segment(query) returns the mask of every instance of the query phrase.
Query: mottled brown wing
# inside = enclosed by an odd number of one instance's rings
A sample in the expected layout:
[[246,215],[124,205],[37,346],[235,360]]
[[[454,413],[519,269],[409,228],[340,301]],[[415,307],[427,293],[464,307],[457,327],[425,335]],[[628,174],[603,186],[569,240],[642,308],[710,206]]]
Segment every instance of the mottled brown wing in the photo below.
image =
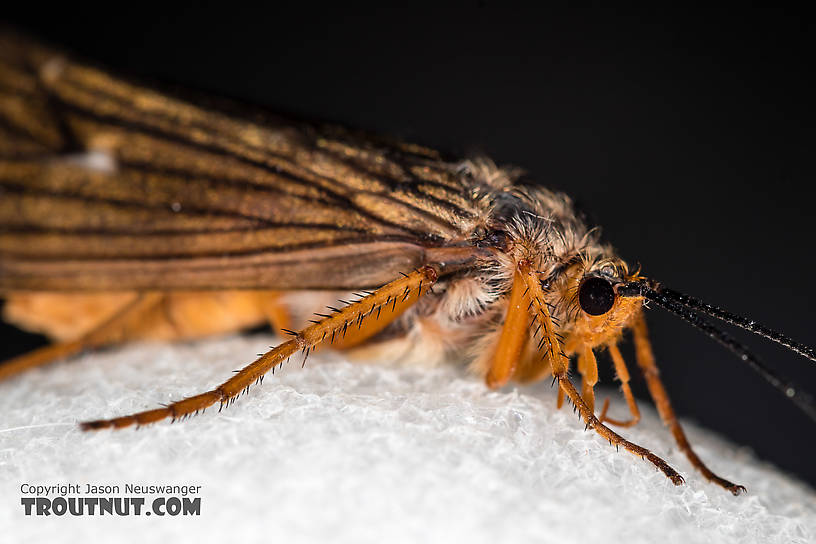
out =
[[10,33],[0,31],[0,292],[23,289],[74,290],[213,288],[341,288],[379,285],[424,262],[428,248],[462,245],[481,213],[479,201],[451,163],[443,162],[435,152],[416,146],[375,141],[336,127],[320,127],[260,113],[233,113],[176,98],[127,81]]

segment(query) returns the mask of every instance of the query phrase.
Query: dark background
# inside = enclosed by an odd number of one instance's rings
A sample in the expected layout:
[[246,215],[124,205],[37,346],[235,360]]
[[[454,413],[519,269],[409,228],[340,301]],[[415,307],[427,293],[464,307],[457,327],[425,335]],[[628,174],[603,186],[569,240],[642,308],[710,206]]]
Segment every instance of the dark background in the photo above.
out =
[[[398,136],[459,154],[486,153],[500,163],[520,164],[536,179],[575,198],[627,261],[642,263],[644,272],[672,287],[756,319],[805,342],[815,344],[813,311],[815,306],[813,200],[813,25],[803,14],[781,12],[593,10],[571,12],[535,10],[484,1],[447,6],[410,4],[410,9],[364,7],[244,8],[234,3],[210,7],[161,6],[44,8],[39,5],[4,7],[4,20],[123,72],[211,91],[309,118],[331,120]],[[731,354],[671,315],[655,308],[648,313],[661,371],[678,413],[753,448],[759,455],[815,485],[814,423]],[[737,334],[774,368],[809,389],[816,390],[814,364],[758,338]],[[42,340],[4,325],[0,332],[0,359],[35,347]],[[601,381],[612,383],[611,366],[603,355]],[[642,378],[632,372],[637,397],[647,398]],[[711,460],[725,477],[731,471]]]

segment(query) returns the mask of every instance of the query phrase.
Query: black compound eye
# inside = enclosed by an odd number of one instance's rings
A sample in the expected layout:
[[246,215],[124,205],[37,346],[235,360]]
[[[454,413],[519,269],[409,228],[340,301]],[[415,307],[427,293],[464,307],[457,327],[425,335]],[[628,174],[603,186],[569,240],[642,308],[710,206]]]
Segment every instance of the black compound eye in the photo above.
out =
[[583,311],[590,315],[596,316],[606,314],[612,307],[615,300],[615,294],[612,284],[606,279],[599,277],[590,277],[583,280],[579,288],[579,303]]

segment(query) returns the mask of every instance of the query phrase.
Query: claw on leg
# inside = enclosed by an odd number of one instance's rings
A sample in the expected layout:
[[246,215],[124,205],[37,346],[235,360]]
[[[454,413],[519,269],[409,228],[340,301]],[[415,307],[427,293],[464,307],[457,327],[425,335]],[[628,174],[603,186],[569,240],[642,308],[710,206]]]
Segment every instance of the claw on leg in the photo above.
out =
[[518,266],[527,286],[526,292],[530,299],[530,311],[534,313],[534,317],[542,326],[542,334],[546,335],[546,343],[552,356],[551,364],[553,375],[559,383],[559,387],[578,409],[586,425],[612,444],[620,446],[634,454],[650,462],[662,472],[676,485],[682,485],[684,481],[683,477],[662,459],[646,449],[626,440],[601,423],[576,389],[567,376],[568,360],[561,347],[561,343],[552,321],[546,301],[545,295],[538,277],[530,269],[528,263],[522,262]]
[[684,485],[684,478],[662,459],[647,449],[626,440],[604,425],[590,412],[588,407],[572,384],[566,376],[558,377],[559,385],[580,411],[583,418],[589,428],[593,428],[597,433],[612,444],[621,446],[628,451],[650,462],[676,485]]
[[673,410],[667,393],[661,381],[649,340],[645,320],[642,315],[635,321],[633,328],[637,361],[646,380],[649,391],[656,405],[662,420],[672,433],[679,447],[685,454],[694,467],[702,473],[705,478],[729,491],[736,496],[746,491],[745,487],[733,483],[717,475],[706,466],[693,450]]

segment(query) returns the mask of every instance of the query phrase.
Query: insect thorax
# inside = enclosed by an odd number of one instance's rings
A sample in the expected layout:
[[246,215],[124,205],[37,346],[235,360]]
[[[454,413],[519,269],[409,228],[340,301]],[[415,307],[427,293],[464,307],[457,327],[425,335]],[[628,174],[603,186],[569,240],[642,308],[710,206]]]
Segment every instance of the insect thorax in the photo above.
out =
[[619,336],[635,308],[616,308],[602,321],[581,312],[577,299],[578,286],[584,277],[598,275],[620,280],[628,275],[626,264],[615,255],[611,247],[600,243],[598,229],[590,229],[576,212],[568,196],[539,187],[509,184],[502,187],[492,187],[480,195],[490,202],[483,226],[473,231],[473,244],[493,249],[491,256],[480,261],[473,268],[438,282],[434,293],[426,297],[387,331],[383,338],[391,337],[394,344],[401,337],[401,358],[423,365],[435,364],[447,359],[464,359],[480,373],[491,357],[507,311],[509,294],[518,263],[525,259],[537,271],[551,307],[552,315],[568,342],[565,348],[573,352],[579,342],[588,341],[597,344]]

